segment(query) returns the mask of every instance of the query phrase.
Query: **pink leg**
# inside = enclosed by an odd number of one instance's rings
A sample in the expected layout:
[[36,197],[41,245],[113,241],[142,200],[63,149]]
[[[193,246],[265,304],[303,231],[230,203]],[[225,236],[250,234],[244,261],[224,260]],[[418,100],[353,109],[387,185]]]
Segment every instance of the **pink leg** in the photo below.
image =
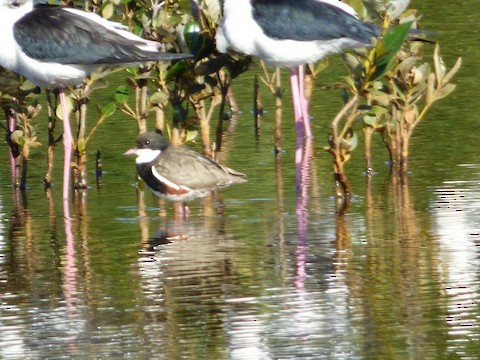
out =
[[305,74],[305,69],[304,65],[299,65],[299,94],[300,103],[305,131],[305,136],[308,138],[312,138],[312,134],[309,115],[308,110],[308,103],[305,96],[305,86],[304,82]]
[[65,93],[62,87],[59,91],[60,102],[62,114],[64,131],[63,137],[64,151],[64,160],[63,183],[63,199],[67,201],[69,197],[70,183],[70,174],[71,158],[73,143],[73,138],[70,126],[69,120],[69,116],[68,111],[66,105]]
[[291,87],[293,102],[295,117],[296,143],[295,157],[296,177],[296,185],[298,189],[301,185],[301,175],[302,153],[303,149],[304,127],[301,104],[299,88],[298,76],[295,68],[292,67],[290,70],[290,75]]

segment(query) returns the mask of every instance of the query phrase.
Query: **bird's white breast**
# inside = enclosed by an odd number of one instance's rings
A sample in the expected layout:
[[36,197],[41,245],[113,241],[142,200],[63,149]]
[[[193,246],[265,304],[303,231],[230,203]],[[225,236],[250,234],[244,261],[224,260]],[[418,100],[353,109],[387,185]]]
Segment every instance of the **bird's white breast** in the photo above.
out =
[[1,36],[0,43],[0,66],[12,71],[20,74],[39,86],[49,88],[65,87],[69,85],[76,85],[80,84],[87,73],[84,68],[80,68],[75,66],[63,65],[53,63],[41,62],[31,58],[25,54],[17,43],[14,37],[14,26],[16,22],[33,9],[33,4],[30,0],[17,8],[13,8],[8,5],[8,1],[0,1],[0,32]]
[[[14,71],[17,64],[18,52],[18,48],[15,41],[13,31],[14,24],[26,14],[33,9],[33,3],[28,3],[16,8],[12,8],[9,1],[2,1],[0,3],[0,32],[1,36],[0,43],[0,65],[9,70]],[[13,49],[17,49],[17,51],[12,51]]]
[[146,148],[144,149],[137,149],[136,152],[137,157],[135,161],[136,161],[136,164],[145,164],[153,162],[161,153],[161,150],[154,150]]

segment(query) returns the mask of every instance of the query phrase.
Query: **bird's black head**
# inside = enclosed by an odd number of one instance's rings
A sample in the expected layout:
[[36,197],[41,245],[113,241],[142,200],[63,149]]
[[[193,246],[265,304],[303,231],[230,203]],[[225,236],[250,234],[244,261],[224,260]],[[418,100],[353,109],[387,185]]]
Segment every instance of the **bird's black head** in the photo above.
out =
[[138,137],[136,141],[136,149],[144,149],[159,150],[163,151],[165,149],[169,146],[169,141],[159,134],[154,132],[145,132]]

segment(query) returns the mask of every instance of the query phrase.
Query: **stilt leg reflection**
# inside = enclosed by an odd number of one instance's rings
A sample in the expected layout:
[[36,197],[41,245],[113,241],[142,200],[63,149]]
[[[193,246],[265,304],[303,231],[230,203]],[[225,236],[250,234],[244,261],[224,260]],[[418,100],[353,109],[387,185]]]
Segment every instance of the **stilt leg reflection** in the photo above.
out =
[[305,152],[302,158],[303,160],[300,169],[301,188],[297,188],[296,203],[297,226],[298,234],[298,238],[296,256],[296,266],[297,268],[295,285],[297,289],[303,289],[306,276],[307,241],[308,211],[308,193],[310,169],[310,165],[312,158],[312,141],[307,138],[305,144]]

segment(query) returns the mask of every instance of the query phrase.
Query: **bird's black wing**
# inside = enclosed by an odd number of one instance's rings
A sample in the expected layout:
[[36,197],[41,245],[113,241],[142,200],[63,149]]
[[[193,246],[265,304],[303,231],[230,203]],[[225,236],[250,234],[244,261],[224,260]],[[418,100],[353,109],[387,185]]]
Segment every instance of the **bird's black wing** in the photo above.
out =
[[64,64],[120,64],[156,60],[169,60],[188,57],[190,55],[150,51],[145,51],[135,46],[143,44],[139,41],[125,38],[114,30],[107,28],[90,18],[73,13],[62,6],[40,4],[14,24],[14,38],[25,53],[30,57],[43,62],[52,62]]
[[354,16],[333,5],[316,0],[278,0],[274,1],[262,0],[252,0],[253,14],[254,18],[267,36],[278,39],[290,39],[300,41],[310,41],[321,40],[325,41],[348,37],[357,41],[367,44],[371,43],[371,38],[379,35],[381,29],[373,24],[363,22]]

